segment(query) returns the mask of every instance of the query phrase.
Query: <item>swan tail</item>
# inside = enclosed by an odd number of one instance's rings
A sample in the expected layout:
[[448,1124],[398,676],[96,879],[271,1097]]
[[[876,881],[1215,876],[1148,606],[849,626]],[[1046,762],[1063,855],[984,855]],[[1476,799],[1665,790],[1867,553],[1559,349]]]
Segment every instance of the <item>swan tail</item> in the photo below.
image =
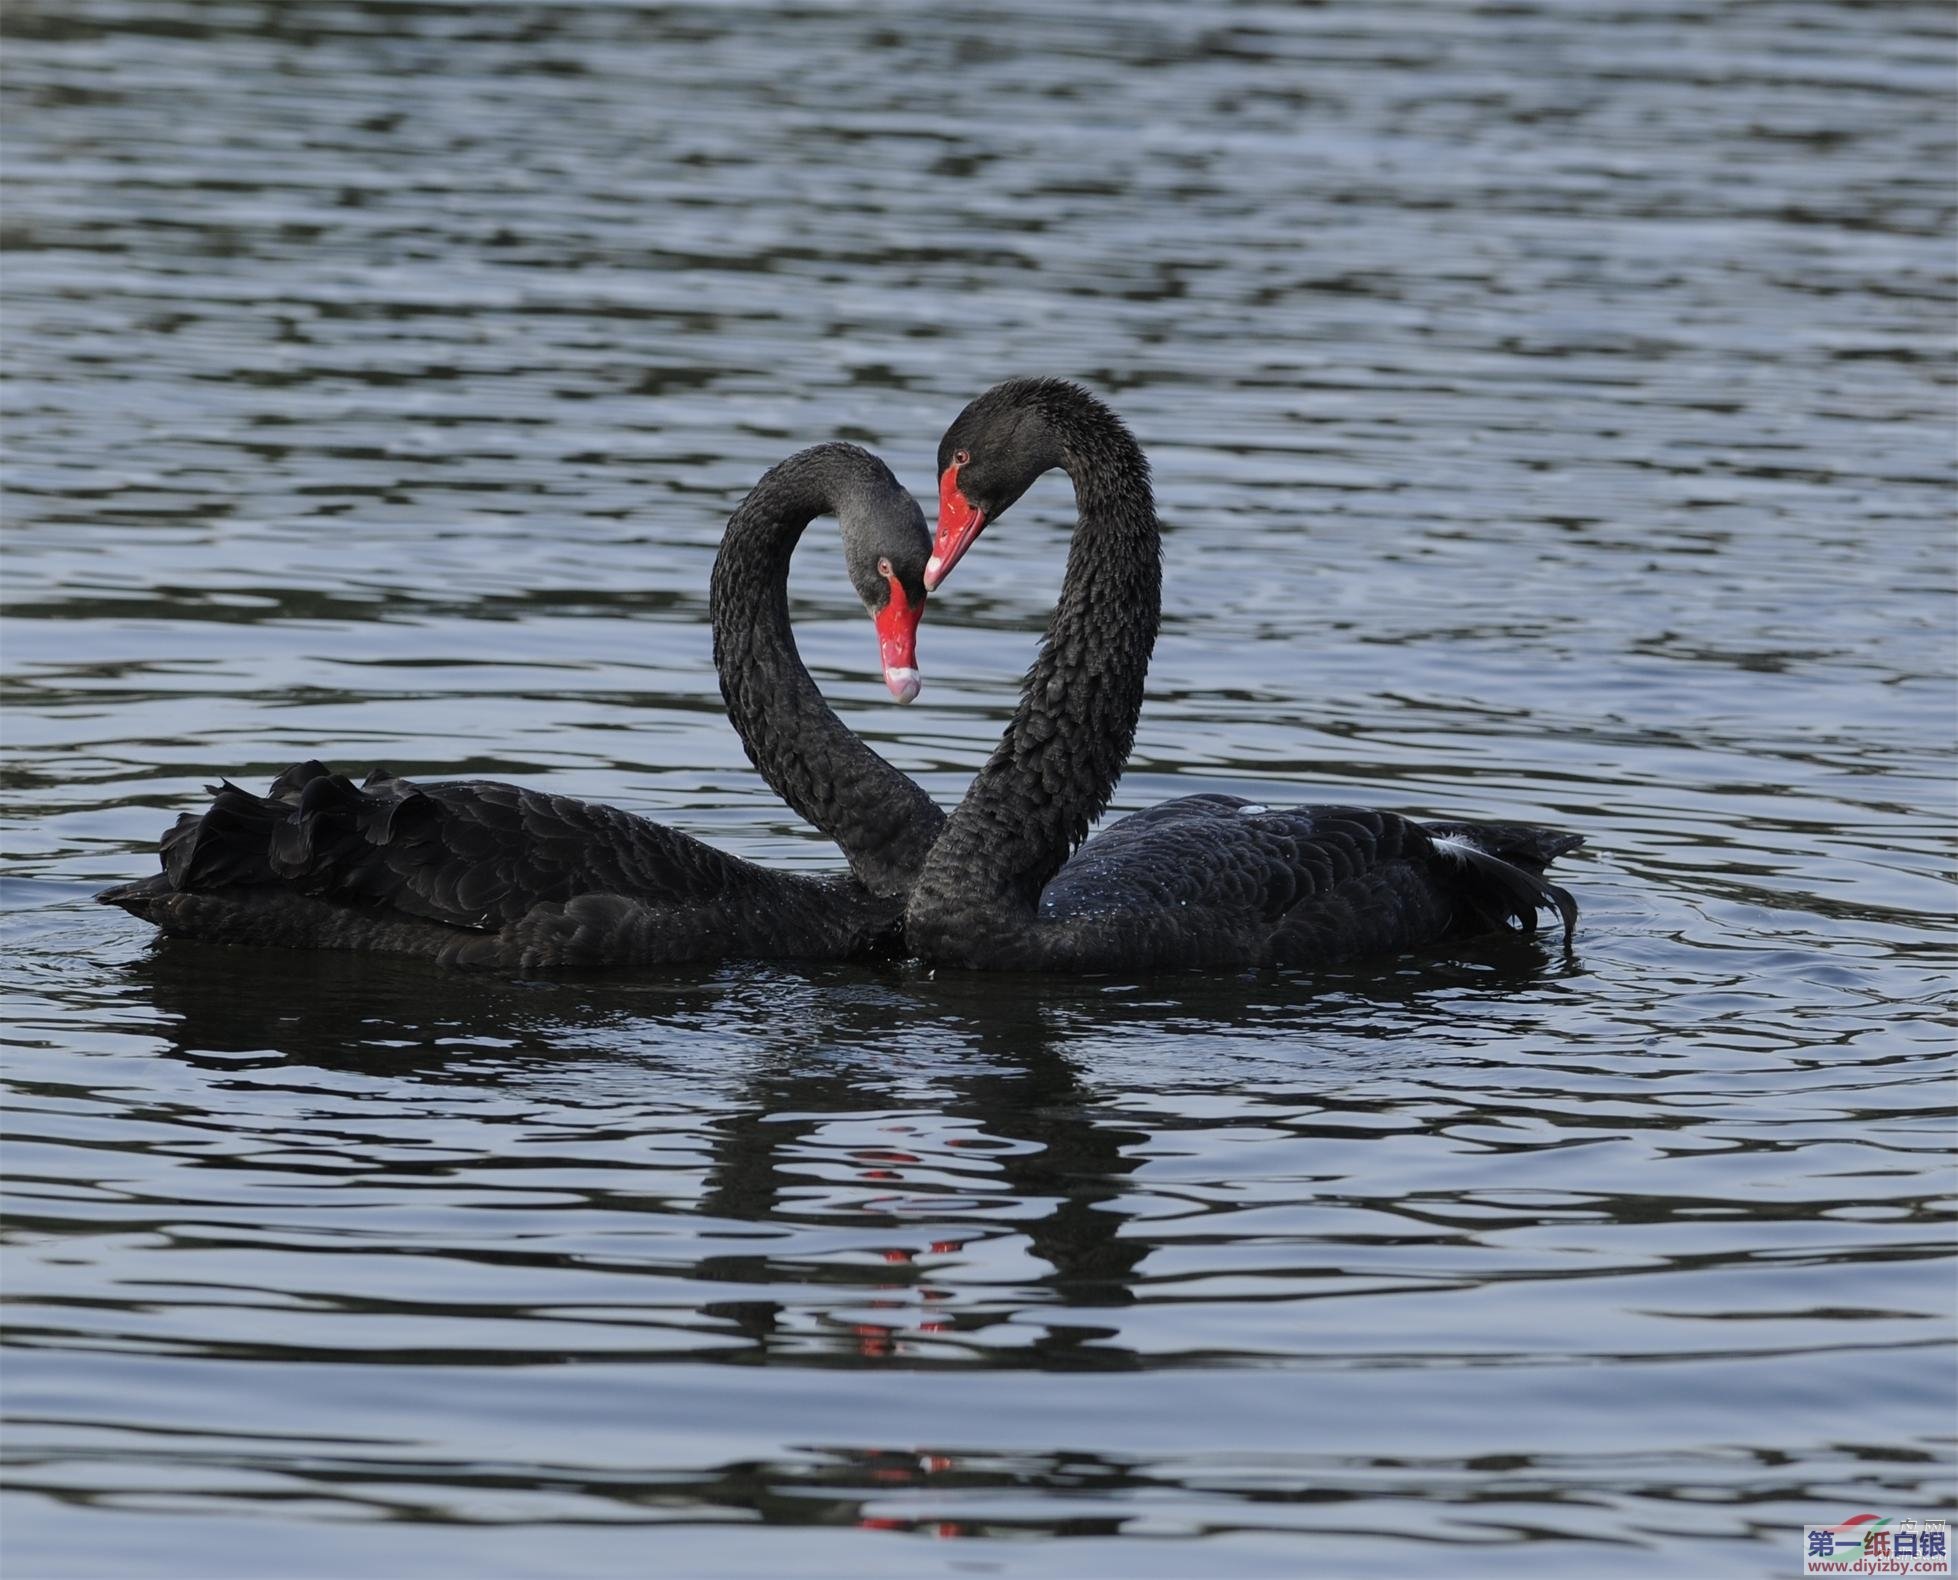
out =
[[[210,944],[306,950],[354,950],[416,957],[460,964],[477,964],[475,957],[464,958],[464,949],[481,941],[482,935],[384,909],[358,909],[280,887],[229,888],[210,892],[177,890],[161,875],[98,894],[98,901],[118,905],[170,935]],[[485,963],[503,963],[492,955]]]
[[1579,908],[1570,892],[1541,876],[1549,862],[1582,844],[1581,836],[1519,825],[1424,824],[1438,854],[1458,866],[1469,881],[1460,884],[1463,897],[1480,924],[1490,930],[1505,929],[1534,933],[1540,911],[1555,911],[1562,921],[1564,946],[1572,946]]
[[158,873],[147,878],[114,886],[96,893],[93,897],[96,903],[117,906],[146,921],[155,921],[154,906],[160,897],[173,892],[166,874]]
[[151,919],[160,896],[283,886],[344,901],[385,901],[384,873],[362,856],[435,819],[435,809],[420,790],[386,775],[369,776],[376,789],[364,790],[313,760],[285,769],[262,797],[225,780],[208,788],[212,801],[202,813],[183,813],[159,841],[160,874],[100,892],[95,898]]
[[1539,875],[1554,861],[1582,846],[1585,841],[1582,835],[1530,825],[1475,823],[1425,822],[1422,826],[1434,838],[1465,842],[1479,850]]
[[373,790],[362,790],[314,760],[285,769],[262,796],[224,780],[208,788],[211,800],[201,813],[183,813],[158,843],[160,872],[98,892],[97,902],[119,907],[173,935],[220,943],[299,948],[349,948],[448,959],[471,934],[391,905],[386,871],[374,859],[375,848],[435,817],[422,791],[382,773],[370,778]]

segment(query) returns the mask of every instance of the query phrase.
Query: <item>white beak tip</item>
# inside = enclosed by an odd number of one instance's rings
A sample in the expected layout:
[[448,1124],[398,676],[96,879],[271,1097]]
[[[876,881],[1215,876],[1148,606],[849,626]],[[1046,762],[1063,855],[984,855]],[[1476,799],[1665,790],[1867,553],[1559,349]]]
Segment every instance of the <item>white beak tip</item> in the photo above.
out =
[[892,667],[886,669],[884,675],[887,686],[895,700],[901,704],[908,704],[918,696],[922,688],[921,671],[912,667]]

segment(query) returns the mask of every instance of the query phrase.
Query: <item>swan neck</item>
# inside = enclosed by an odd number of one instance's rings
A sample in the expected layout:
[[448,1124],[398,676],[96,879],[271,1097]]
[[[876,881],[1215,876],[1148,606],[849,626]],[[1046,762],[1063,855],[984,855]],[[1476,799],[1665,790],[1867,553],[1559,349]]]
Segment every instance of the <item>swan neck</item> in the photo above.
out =
[[1115,789],[1129,754],[1143,703],[1147,667],[1160,620],[1160,536],[1145,460],[1123,431],[1127,453],[1094,453],[1063,442],[1063,464],[1076,486],[1077,518],[1060,595],[1041,648],[1022,686],[1020,705],[998,746],[941,835],[913,897],[910,918],[927,949],[945,921],[1030,921],[1036,916],[1041,892],[1083,840]]
[[730,519],[711,579],[710,606],[715,663],[728,715],[751,762],[785,803],[840,846],[855,877],[876,895],[907,894],[944,816],[923,790],[863,742],[830,708],[800,657],[789,619],[787,580],[794,548],[815,516],[832,513],[834,493],[820,465],[783,464],[763,479]]

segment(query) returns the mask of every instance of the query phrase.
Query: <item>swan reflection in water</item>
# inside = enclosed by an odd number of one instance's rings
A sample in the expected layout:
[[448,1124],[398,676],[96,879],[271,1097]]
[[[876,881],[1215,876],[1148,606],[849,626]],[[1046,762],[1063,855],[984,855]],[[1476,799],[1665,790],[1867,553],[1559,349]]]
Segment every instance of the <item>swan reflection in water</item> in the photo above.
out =
[[[1109,1042],[1255,1035],[1311,1043],[1313,1010],[1290,980],[1167,978],[1138,983],[829,967],[521,981],[345,955],[219,950],[161,939],[127,980],[170,1055],[205,1072],[205,1125],[250,1145],[210,1164],[256,1171],[267,1201],[251,1242],[332,1231],[426,1260],[413,1301],[343,1291],[345,1311],[424,1319],[448,1268],[478,1284],[481,1269],[607,1280],[604,1303],[443,1305],[459,1339],[450,1350],[342,1348],[337,1303],[308,1318],[302,1355],[325,1364],[528,1368],[582,1361],[640,1366],[650,1420],[660,1420],[664,1368],[706,1365],[878,1370],[1136,1371],[1173,1362],[1125,1342],[1119,1313],[1148,1297],[1144,1265],[1159,1243],[1142,1230],[1140,1169],[1164,1137],[1121,1088],[1095,1077]],[[507,1487],[512,1477],[670,1518],[675,1506],[739,1509],[767,1518],[990,1535],[1017,1523],[891,1512],[895,1494],[993,1488],[1115,1491],[1153,1484],[1146,1466],[1072,1454],[975,1452],[949,1419],[936,1443],[851,1442],[846,1427],[771,1458],[698,1468],[423,1464],[412,1446],[264,1451],[282,1475],[316,1479],[323,1496],[381,1501],[404,1480]],[[1509,945],[1425,969],[1326,978],[1328,992],[1371,1003],[1484,988],[1506,994],[1556,968],[1542,946]],[[295,1348],[232,1339],[226,1356],[291,1362]],[[263,1093],[278,1117],[272,1127],[228,1112]],[[385,1195],[368,1230],[357,1192],[378,1182]],[[284,1205],[297,1182],[321,1197],[302,1214]],[[1088,1516],[1040,1522],[1043,1529],[1097,1529]],[[639,1275],[647,1292],[619,1299],[617,1278]],[[393,1229],[403,1201],[417,1211],[407,1230]],[[513,1345],[499,1330],[515,1321],[528,1335]],[[504,1209],[520,1232],[493,1227]]]

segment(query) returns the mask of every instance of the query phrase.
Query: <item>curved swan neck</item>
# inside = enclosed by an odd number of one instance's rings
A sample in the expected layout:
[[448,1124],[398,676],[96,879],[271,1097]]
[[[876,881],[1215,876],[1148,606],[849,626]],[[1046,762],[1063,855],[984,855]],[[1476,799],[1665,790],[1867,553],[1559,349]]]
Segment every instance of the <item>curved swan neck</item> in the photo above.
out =
[[921,867],[944,816],[923,790],[859,739],[828,706],[799,656],[789,621],[787,581],[792,552],[811,520],[842,508],[868,455],[840,444],[804,452],[770,470],[731,517],[712,574],[710,597],[714,658],[729,716],[753,765],[789,807],[840,845],[856,878],[877,895],[905,894]]
[[1032,919],[1042,891],[1085,836],[1113,792],[1129,754],[1143,701],[1147,667],[1161,616],[1160,535],[1145,456],[1120,421],[1095,402],[1082,410],[1048,415],[1062,462],[1075,486],[1078,516],[1059,599],[1040,651],[1022,686],[1020,706],[999,745],[941,834],[913,897],[910,918],[928,933],[932,917],[979,911]]

